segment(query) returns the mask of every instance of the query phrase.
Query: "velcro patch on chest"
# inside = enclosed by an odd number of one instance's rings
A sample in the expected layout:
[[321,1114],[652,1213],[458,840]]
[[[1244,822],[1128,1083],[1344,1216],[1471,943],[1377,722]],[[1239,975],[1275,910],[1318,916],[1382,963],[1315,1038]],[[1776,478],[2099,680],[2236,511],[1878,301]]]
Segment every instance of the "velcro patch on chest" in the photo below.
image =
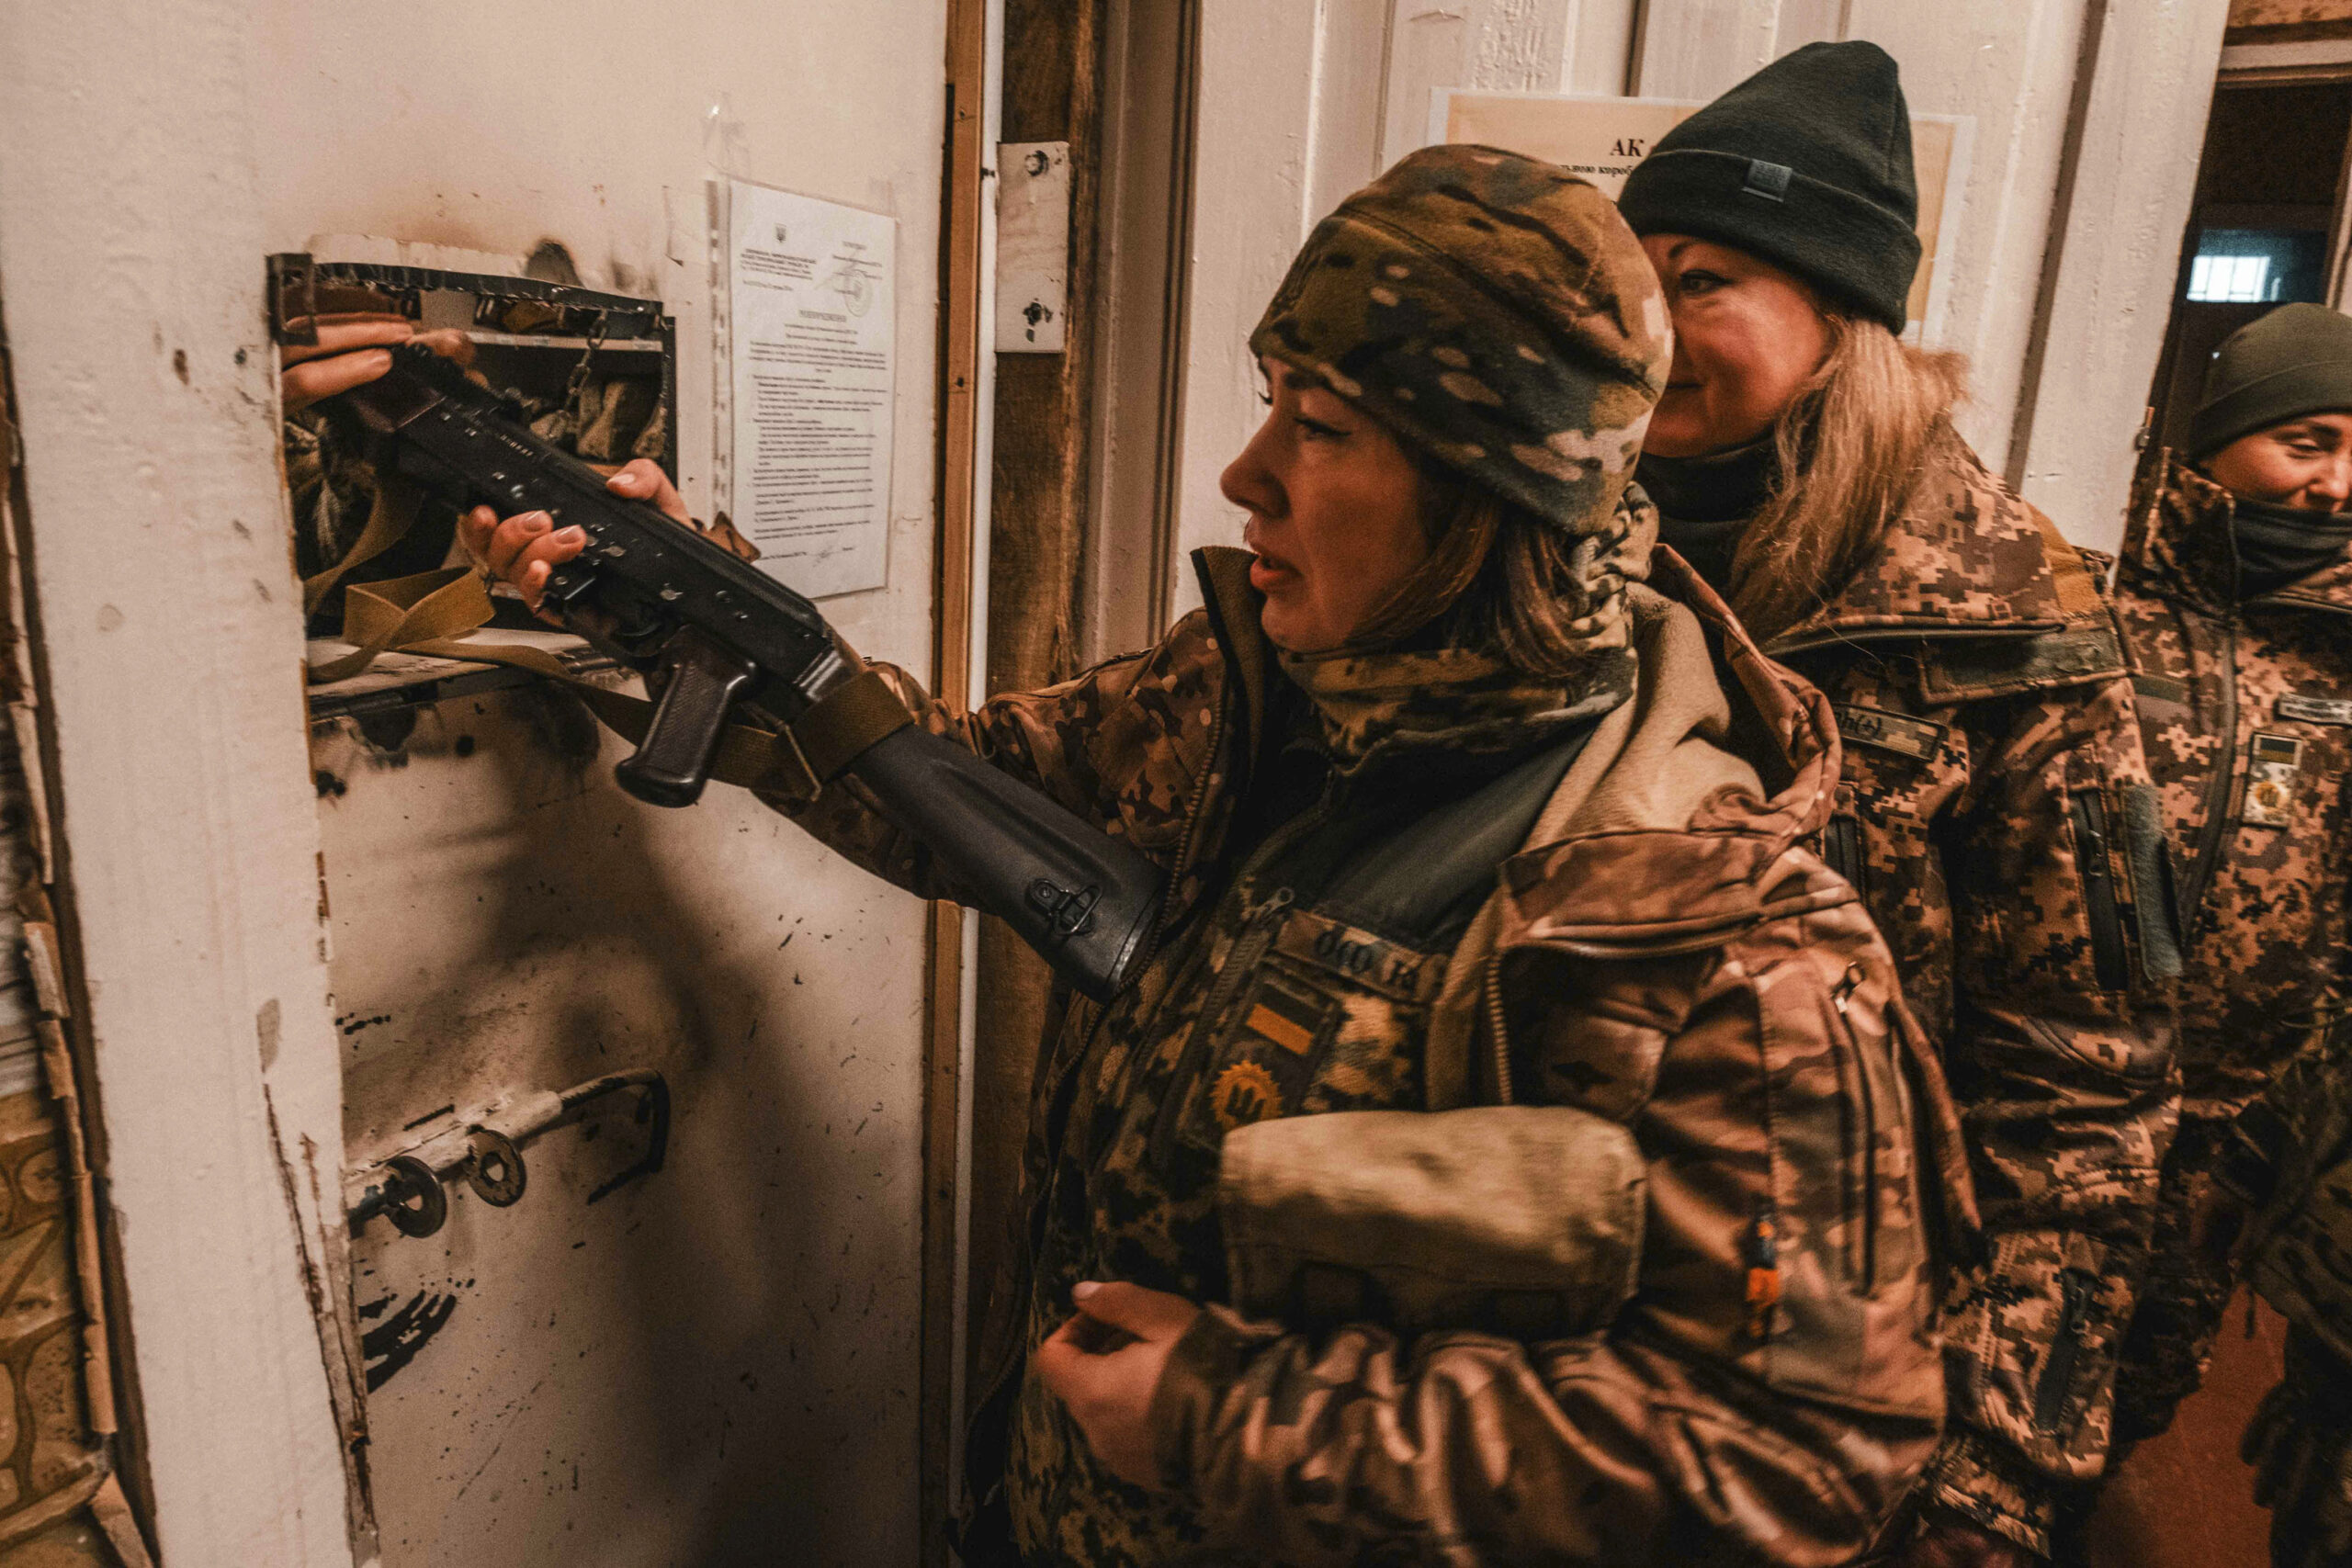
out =
[[2126,673],[2129,667],[2113,629],[2103,626],[2024,636],[1990,636],[1962,639],[1927,649],[1922,658],[1922,687],[1930,702],[1956,701],[2109,678]]
[[1447,966],[1446,955],[1421,952],[1355,927],[1310,911],[1293,914],[1275,943],[1275,952],[1294,960],[1332,973],[1353,984],[1402,1001],[1420,1003],[1432,999],[1442,986]]
[[2273,706],[2277,718],[2323,725],[2352,727],[2352,698],[2334,697],[2298,693],[2281,694]]
[[1304,988],[1285,984],[1276,973],[1263,975],[1249,999],[1249,1008],[1240,1020],[1240,1027],[1295,1056],[1306,1056],[1313,1052],[1332,1010],[1328,999]]
[[1949,727],[1860,705],[1834,704],[1840,736],[1847,743],[1884,750],[1922,761],[1932,759],[1940,750]]
[[1297,1112],[1343,1018],[1341,1001],[1268,964],[1254,976],[1218,1055],[1223,1064],[1209,1083],[1207,1104],[1218,1135],[1248,1122]]
[[2245,827],[2283,828],[2291,825],[2296,782],[2302,758],[2303,742],[2297,738],[2258,731],[2251,737],[2246,783],[2240,820]]

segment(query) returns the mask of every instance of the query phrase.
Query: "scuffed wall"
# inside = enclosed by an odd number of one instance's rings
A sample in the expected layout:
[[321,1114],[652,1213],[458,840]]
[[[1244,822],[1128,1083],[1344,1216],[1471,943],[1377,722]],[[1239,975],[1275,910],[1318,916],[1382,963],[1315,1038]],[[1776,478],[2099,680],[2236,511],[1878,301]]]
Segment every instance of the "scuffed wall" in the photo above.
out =
[[141,1445],[136,1489],[153,1500],[158,1550],[176,1568],[324,1568],[351,1562],[345,1477],[311,1297],[336,1214],[282,1175],[315,1166],[331,1184],[341,1158],[341,1094],[318,912],[316,820],[305,760],[299,617],[280,513],[273,369],[260,309],[263,232],[255,178],[246,8],[229,0],[94,0],[70,6],[0,6],[0,272],[21,444],[28,592],[44,660],[64,921],[89,980],[81,1018],[99,1122],[103,1195],[129,1295],[114,1320],[130,1348]]
[[406,1122],[522,1088],[556,1089],[638,1066],[662,1070],[673,1090],[665,1168],[616,1185],[646,1150],[633,1097],[525,1146],[526,1191],[513,1207],[494,1208],[451,1182],[446,1229],[414,1239],[371,1221],[352,1249],[377,1511],[386,1564],[433,1564],[482,1554],[522,1564],[766,1562],[783,1541],[804,1542],[817,1562],[912,1559],[918,1122],[911,1111],[922,943],[913,904],[808,845],[791,825],[719,789],[692,812],[658,813],[618,793],[582,716],[550,693],[518,691],[439,704],[396,750],[374,748],[345,722],[321,728],[316,745],[352,1159],[399,1145]]
[[[372,1222],[352,1247],[375,1504],[387,1565],[485,1558],[520,1565],[904,1562],[914,1558],[923,908],[826,853],[741,791],[718,785],[691,811],[660,812],[618,793],[609,771],[621,751],[562,696],[534,690],[447,702],[423,711],[411,733],[327,724],[312,734],[350,1160],[397,1148],[408,1124],[438,1110],[650,1066],[673,1093],[665,1168],[605,1190],[639,1156],[645,1133],[620,1113],[554,1133],[526,1149],[526,1193],[503,1210],[452,1184],[447,1229],[415,1239]],[[481,6],[437,0],[399,13],[401,69],[386,69],[384,14],[285,4],[264,6],[251,82],[272,130],[259,154],[271,247],[352,254],[379,235],[508,259],[560,243],[588,286],[662,297],[677,320],[681,481],[700,515],[712,509],[707,175],[723,172],[890,213],[899,219],[897,434],[888,587],[824,605],[857,647],[922,670],[928,665],[944,6],[938,1],[703,5],[661,21],[622,4]]]
[[[719,0],[669,15],[616,3],[357,6],[95,4],[0,11],[0,266],[22,400],[38,593],[52,662],[69,870],[87,948],[94,1044],[163,1557],[177,1568],[313,1568],[380,1548],[390,1565],[906,1562],[914,1557],[923,914],[725,787],[691,812],[659,814],[616,794],[610,748],[533,697],[443,704],[405,736],[305,726],[261,282],[269,251],[350,254],[394,240],[514,271],[547,240],[563,245],[589,286],[660,296],[678,320],[682,479],[697,511],[712,506],[707,176],[729,173],[888,212],[899,220],[897,451],[888,587],[826,605],[862,649],[928,664],[944,0]],[[666,1168],[605,1191],[643,1131],[622,1119],[560,1130],[529,1147],[526,1195],[499,1211],[458,1190],[445,1230],[413,1240],[372,1222],[348,1249],[367,1442],[355,1448],[376,1527],[358,1529],[335,1425],[339,1326],[313,1315],[344,1290],[338,1175],[438,1110],[639,1066],[662,1070],[673,1094]]]

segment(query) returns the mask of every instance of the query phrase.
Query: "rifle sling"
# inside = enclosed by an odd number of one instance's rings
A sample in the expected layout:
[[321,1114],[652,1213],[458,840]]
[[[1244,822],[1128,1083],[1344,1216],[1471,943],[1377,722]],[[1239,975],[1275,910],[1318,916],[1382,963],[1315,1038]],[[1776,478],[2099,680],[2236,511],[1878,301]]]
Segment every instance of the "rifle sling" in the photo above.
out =
[[828,694],[789,727],[810,773],[820,783],[830,783],[874,744],[914,722],[897,693],[879,673],[868,667]]
[[[634,743],[641,740],[651,719],[653,703],[586,681],[543,648],[469,638],[491,619],[492,604],[481,578],[469,569],[456,568],[382,581],[351,585],[346,589],[344,637],[355,651],[308,668],[309,682],[318,684],[356,676],[384,653],[396,652],[513,666],[560,681],[580,695],[603,724]],[[734,723],[725,728],[709,776],[726,783],[768,790],[805,802],[876,743],[914,721],[897,694],[876,671],[867,668],[835,688],[782,733]]]
[[379,473],[372,506],[362,532],[342,558],[302,581],[304,615],[311,614],[349,571],[378,557],[405,537],[417,517],[421,497],[413,482],[398,474]]

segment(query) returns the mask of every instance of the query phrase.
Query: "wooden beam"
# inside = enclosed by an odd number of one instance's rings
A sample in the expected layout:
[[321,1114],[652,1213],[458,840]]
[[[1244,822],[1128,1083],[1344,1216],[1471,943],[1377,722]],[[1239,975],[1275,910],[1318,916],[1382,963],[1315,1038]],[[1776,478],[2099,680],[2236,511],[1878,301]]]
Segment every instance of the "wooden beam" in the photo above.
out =
[[[1005,0],[1002,136],[1006,141],[1068,141],[1071,170],[1067,348],[1061,355],[1005,355],[998,356],[989,567],[988,689],[991,693],[1040,687],[1072,673],[1080,662],[1083,553],[1089,547],[1090,438],[1098,318],[1097,240],[1102,168],[1102,46],[1106,0]],[[1000,920],[981,922],[972,1112],[970,1269],[972,1322],[986,1324],[991,1289],[1003,1269],[1015,1219],[1034,1062],[1046,1019],[1047,968]],[[973,1397],[977,1402],[999,1346],[972,1336]]]
[[2117,0],[2087,10],[2075,88],[2006,471],[2011,485],[2053,517],[2075,542],[2110,552],[2117,547],[2135,456],[2132,447],[2170,314],[2226,16],[2223,0]]
[[1634,74],[1636,94],[1642,96],[1711,99],[1773,60],[1779,37],[1781,0],[1648,0],[1642,9]]
[[[311,1302],[342,1209],[310,1185],[333,1192],[342,1168],[342,1036],[335,1031],[317,891],[318,824],[297,667],[301,643],[284,536],[274,366],[262,325],[264,201],[248,84],[257,29],[248,6],[209,0],[157,7],[109,3],[9,13],[0,26],[0,252],[29,532],[18,534],[42,660],[36,672],[55,745],[42,748],[69,925],[90,986],[76,1018],[101,1130],[102,1210],[119,1243],[124,1294],[114,1327],[131,1355],[159,1555],[172,1563],[318,1568],[354,1563],[345,1461]],[[84,100],[94,71],[121,89]],[[141,302],[76,310],[80,299]]]
[[[984,0],[950,0],[946,33],[947,126],[941,265],[940,419],[933,688],[944,701],[961,705],[969,689],[973,578],[982,224],[986,16]],[[927,1010],[924,1053],[922,1243],[922,1316],[918,1424],[922,1562],[943,1566],[951,1561],[945,1528],[957,1496],[956,1478],[949,1474],[953,1433],[958,1236],[957,1181],[964,913],[956,905],[934,901],[928,922]]]

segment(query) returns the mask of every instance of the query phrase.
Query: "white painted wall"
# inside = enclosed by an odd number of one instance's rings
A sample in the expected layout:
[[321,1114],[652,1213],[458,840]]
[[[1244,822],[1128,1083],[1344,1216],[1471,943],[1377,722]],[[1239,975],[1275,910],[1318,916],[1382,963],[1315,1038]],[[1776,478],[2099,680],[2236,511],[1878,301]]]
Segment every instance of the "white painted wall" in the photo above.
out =
[[[134,1343],[165,1562],[177,1565],[318,1565],[347,1563],[344,1480],[302,1270],[322,1267],[320,1218],[307,1204],[310,1166],[331,1194],[342,1148],[336,1059],[316,910],[315,852],[299,681],[300,623],[281,522],[273,367],[261,325],[259,257],[265,243],[246,88],[243,8],[231,0],[99,0],[67,7],[10,0],[0,7],[0,283],[18,397],[34,548],[33,592],[46,619],[65,848],[92,978],[88,1002],[110,1161],[107,1186],[132,1300],[114,1322]],[[290,1156],[304,1212],[290,1217],[279,1181],[279,1153]]]
[[[345,1123],[356,1160],[420,1113],[515,1086],[556,1088],[626,1066],[663,1067],[676,1095],[670,1168],[591,1209],[584,1195],[623,1161],[569,1133],[549,1140],[524,1203],[501,1213],[459,1195],[447,1232],[419,1242],[374,1225],[355,1252],[361,1303],[454,1298],[448,1325],[369,1402],[387,1563],[454,1560],[690,1565],[751,1561],[902,1562],[914,1556],[922,932],[921,906],[836,860],[740,792],[719,786],[693,812],[660,813],[621,796],[608,778],[616,748],[573,777],[496,701],[447,705],[420,728],[401,768],[373,765],[346,737],[330,744],[350,793],[322,802],[341,1016],[390,1019],[347,1042]],[[940,1],[704,5],[661,20],[622,3],[478,6],[438,0],[402,12],[430,71],[385,72],[381,14],[288,4],[267,7],[252,73],[255,100],[277,99],[260,164],[271,247],[297,247],[317,232],[390,233],[520,257],[546,237],[562,241],[592,286],[662,294],[679,321],[682,477],[691,503],[707,515],[712,430],[704,179],[719,171],[890,213],[899,219],[897,442],[888,589],[828,601],[827,611],[858,647],[922,670],[929,665],[935,318],[944,12]]]
[[[1238,513],[1216,494],[1216,478],[1259,415],[1245,342],[1269,294],[1312,223],[1341,197],[1424,140],[1431,87],[1709,97],[1804,42],[1849,37],[1876,40],[1898,60],[1914,110],[1975,117],[1973,153],[1940,344],[1972,355],[1976,392],[1961,423],[1970,440],[2080,542],[2110,549],[2118,538],[2135,434],[2164,329],[2227,7],[2225,0],[2012,0],[2001,5],[1953,6],[1896,0],[1328,0],[1285,6],[1205,0],[1202,98],[1176,548],[1238,539]],[[1195,601],[1187,573],[1177,573],[1178,610]]]
[[[260,259],[328,235],[382,235],[514,258],[559,239],[594,286],[661,294],[679,318],[682,467],[689,501],[707,510],[711,456],[704,178],[716,168],[897,215],[900,366],[889,587],[826,606],[861,649],[928,665],[944,0],[721,0],[664,14],[611,0],[384,7],[0,0],[0,289],[15,355],[74,865],[90,952],[103,1100],[168,1562],[243,1568],[349,1562],[327,1393],[264,1111],[266,1088],[299,1169],[307,1138],[330,1194],[344,1142],[361,1158],[413,1117],[510,1088],[554,1088],[617,1066],[663,1066],[677,1095],[670,1169],[590,1209],[581,1200],[613,1167],[608,1147],[567,1132],[547,1141],[521,1205],[495,1213],[461,1195],[442,1235],[412,1242],[374,1224],[356,1248],[364,1302],[444,1292],[458,1301],[447,1323],[369,1405],[384,1562],[697,1565],[723,1562],[902,1562],[913,1559],[922,914],[722,785],[695,812],[662,815],[616,795],[606,765],[568,773],[503,699],[428,715],[400,759],[374,758],[339,731],[317,753],[347,790],[314,801],[300,688],[300,626],[284,532]],[[333,907],[333,965],[321,955],[320,852]]]

